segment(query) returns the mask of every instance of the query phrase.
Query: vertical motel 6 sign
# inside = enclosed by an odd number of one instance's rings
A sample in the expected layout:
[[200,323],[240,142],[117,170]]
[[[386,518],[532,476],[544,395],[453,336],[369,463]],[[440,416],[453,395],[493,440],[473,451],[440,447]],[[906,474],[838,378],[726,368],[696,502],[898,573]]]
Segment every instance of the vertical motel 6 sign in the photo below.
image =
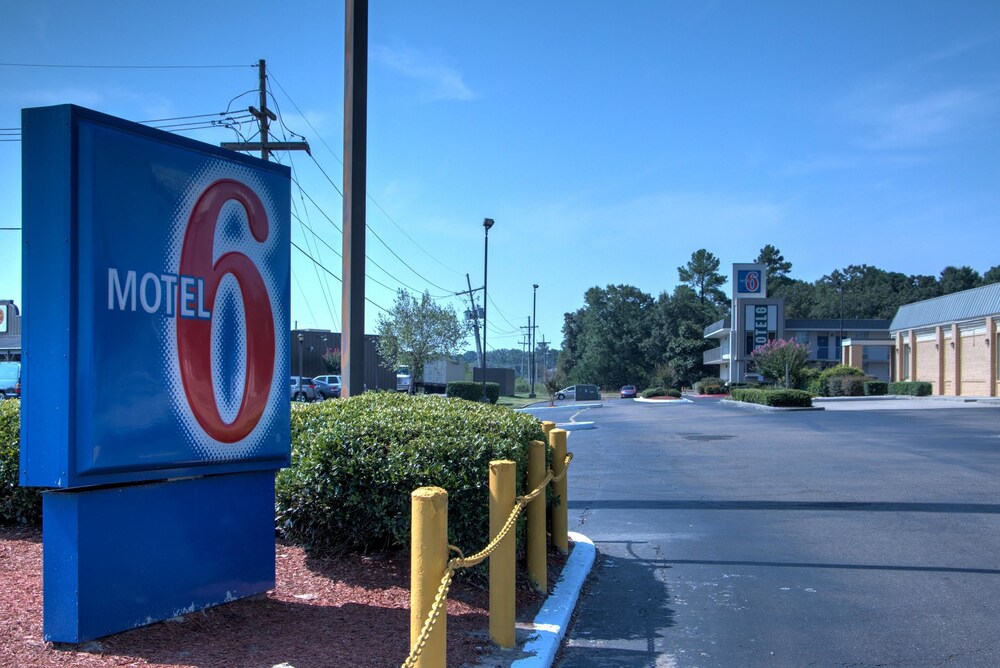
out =
[[70,105],[23,110],[23,279],[24,290],[21,484],[50,488],[43,496],[44,588],[44,635],[50,641],[79,642],[267,590],[274,586],[273,515],[274,472],[289,463],[288,337],[289,325],[289,170],[283,167]]

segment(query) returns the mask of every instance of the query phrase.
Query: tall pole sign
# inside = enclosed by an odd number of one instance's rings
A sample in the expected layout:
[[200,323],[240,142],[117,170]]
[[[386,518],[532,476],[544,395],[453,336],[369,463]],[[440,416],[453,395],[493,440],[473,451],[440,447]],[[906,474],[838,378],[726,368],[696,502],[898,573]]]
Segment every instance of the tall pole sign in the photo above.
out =
[[54,489],[43,494],[44,544],[44,634],[51,641],[78,642],[266,590],[273,585],[273,472],[289,463],[289,415],[288,374],[290,173],[283,167],[70,105],[23,110],[23,186],[24,290],[21,484]]

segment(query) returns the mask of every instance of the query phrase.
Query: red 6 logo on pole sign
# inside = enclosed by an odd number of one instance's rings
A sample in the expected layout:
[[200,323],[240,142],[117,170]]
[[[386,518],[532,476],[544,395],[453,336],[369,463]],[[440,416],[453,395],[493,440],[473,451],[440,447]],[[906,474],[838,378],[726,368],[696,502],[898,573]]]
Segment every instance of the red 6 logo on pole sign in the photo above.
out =
[[[268,239],[269,227],[264,206],[257,194],[244,184],[230,179],[221,179],[211,184],[200,196],[191,214],[182,247],[178,273],[181,277],[177,325],[177,354],[184,392],[195,418],[209,436],[224,443],[234,443],[246,437],[259,422],[268,401],[274,377],[275,336],[271,303],[266,285],[253,261],[244,254],[234,251],[226,252],[213,262],[214,239],[223,207],[228,201],[236,201],[244,209],[253,238],[261,244]],[[220,282],[229,273],[238,281],[246,320],[246,368],[241,402],[234,421],[225,422],[218,408],[212,370],[212,312]],[[184,277],[196,277],[194,281],[184,281]]]

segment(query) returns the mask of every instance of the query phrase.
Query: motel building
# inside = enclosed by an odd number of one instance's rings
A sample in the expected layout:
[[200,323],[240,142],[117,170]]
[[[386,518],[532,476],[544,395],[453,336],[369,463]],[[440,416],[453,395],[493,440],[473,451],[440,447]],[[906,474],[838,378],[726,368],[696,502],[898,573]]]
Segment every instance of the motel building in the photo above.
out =
[[894,348],[894,380],[931,382],[935,395],[990,397],[998,396],[998,329],[1000,325],[1000,282],[902,306],[889,326]]
[[808,365],[821,369],[837,365],[846,357],[845,362],[862,369],[866,374],[888,382],[892,377],[893,341],[890,337],[890,321],[882,319],[784,319],[784,298],[767,297],[766,264],[734,264],[732,277],[733,295],[730,317],[711,324],[704,331],[704,337],[718,342],[718,347],[705,352],[703,360],[706,365],[717,366],[720,379],[732,385],[761,380],[757,374],[748,370],[752,361],[751,354],[754,348],[774,339],[793,339],[809,346]]

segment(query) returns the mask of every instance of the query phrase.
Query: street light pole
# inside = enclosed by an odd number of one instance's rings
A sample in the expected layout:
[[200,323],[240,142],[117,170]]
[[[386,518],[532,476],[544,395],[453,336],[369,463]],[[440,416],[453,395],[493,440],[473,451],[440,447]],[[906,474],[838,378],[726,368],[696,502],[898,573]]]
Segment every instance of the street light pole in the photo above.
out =
[[537,317],[536,313],[538,284],[533,284],[533,303],[532,326],[530,331],[531,349],[531,380],[529,398],[536,398],[535,388],[536,368],[536,352],[535,333],[537,329]]
[[488,232],[494,224],[494,220],[490,218],[484,218],[483,225],[485,234],[484,241],[484,282],[483,325],[482,394],[480,400],[483,403],[489,403],[490,401],[486,393],[486,374],[487,364],[486,360],[488,353],[486,342],[487,336],[487,305],[488,298],[487,287],[488,265]]
[[837,284],[840,294],[840,332],[838,344],[839,348],[838,352],[842,354],[837,357],[843,363],[843,354],[842,356],[843,349],[844,327],[844,304],[843,281],[839,277],[837,280]]
[[298,340],[300,349],[299,372],[299,380],[298,385],[300,394],[305,391],[302,388],[303,367],[304,357],[303,351],[304,335],[300,332],[298,335]]

